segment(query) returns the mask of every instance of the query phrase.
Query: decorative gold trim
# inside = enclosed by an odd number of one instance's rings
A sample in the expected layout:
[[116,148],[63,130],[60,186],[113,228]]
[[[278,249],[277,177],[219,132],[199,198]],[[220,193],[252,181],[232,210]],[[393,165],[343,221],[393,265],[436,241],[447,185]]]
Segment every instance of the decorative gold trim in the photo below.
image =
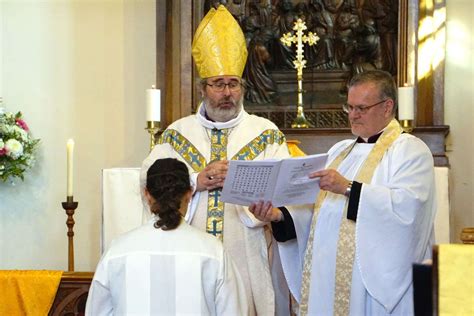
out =
[[285,141],[285,136],[280,130],[269,129],[264,131],[258,136],[251,141],[246,145],[239,150],[239,152],[232,157],[232,160],[252,160],[256,158],[260,153],[264,151],[267,145],[273,144],[277,144],[282,145]]
[[[221,240],[223,240],[224,228],[223,221],[224,223],[224,203],[220,199],[222,188],[218,188],[208,192],[208,202],[206,226],[206,232],[215,236]],[[211,152],[210,161],[218,161],[227,159],[227,149],[229,129],[216,130],[212,129],[210,138],[211,144]]]
[[206,160],[196,147],[187,139],[181,134],[177,131],[173,129],[166,129],[161,135],[158,140],[157,144],[162,144],[167,143],[172,146],[175,151],[192,167],[195,172],[199,172],[204,169],[207,164]]

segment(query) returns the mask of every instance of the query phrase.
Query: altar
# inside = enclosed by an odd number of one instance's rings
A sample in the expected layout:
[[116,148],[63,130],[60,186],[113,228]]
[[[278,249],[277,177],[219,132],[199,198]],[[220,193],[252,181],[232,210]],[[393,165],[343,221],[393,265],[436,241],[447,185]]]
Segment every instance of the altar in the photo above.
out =
[[[108,247],[113,239],[122,233],[129,231],[141,225],[144,220],[143,217],[148,212],[142,202],[139,185],[140,168],[112,168],[103,170],[102,179],[102,190],[103,204],[101,230],[101,251],[104,252]],[[435,167],[435,177],[438,209],[435,220],[435,232],[436,244],[450,243],[449,226],[449,167]]]

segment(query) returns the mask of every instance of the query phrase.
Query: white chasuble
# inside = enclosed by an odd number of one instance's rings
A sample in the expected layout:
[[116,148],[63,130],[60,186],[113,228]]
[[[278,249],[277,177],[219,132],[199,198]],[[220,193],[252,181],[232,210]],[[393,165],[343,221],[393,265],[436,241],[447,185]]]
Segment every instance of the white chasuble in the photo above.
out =
[[[199,172],[212,160],[211,143],[212,129],[226,129],[226,153],[227,159],[242,160],[259,160],[273,158],[288,158],[289,154],[284,136],[272,122],[263,118],[252,115],[242,111],[235,123],[213,123],[205,120],[200,113],[180,119],[169,126],[160,139],[159,143],[145,160],[142,167],[141,180],[143,186],[147,169],[157,159],[168,157],[179,159],[187,165],[191,175],[191,179],[195,181]],[[288,294],[276,299],[273,287],[283,276],[272,275],[268,257],[267,243],[264,230],[265,223],[258,220],[249,212],[247,207],[232,204],[224,203],[223,218],[223,229],[217,226],[219,234],[222,234],[224,247],[235,263],[243,280],[251,307],[250,315],[288,315]],[[210,202],[208,191],[195,192],[186,219],[193,226],[204,231],[208,230],[212,232],[214,227],[209,226],[208,206]]]

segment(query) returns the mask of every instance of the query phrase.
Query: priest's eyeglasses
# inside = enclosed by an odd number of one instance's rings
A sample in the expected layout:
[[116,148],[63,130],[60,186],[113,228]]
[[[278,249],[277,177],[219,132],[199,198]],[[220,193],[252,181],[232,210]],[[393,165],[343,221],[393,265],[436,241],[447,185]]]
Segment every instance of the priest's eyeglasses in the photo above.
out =
[[237,81],[232,81],[228,83],[220,82],[219,82],[212,84],[206,83],[207,86],[210,86],[213,91],[218,92],[223,92],[227,85],[231,92],[237,92],[241,90],[242,84],[241,82]]
[[349,113],[354,112],[357,114],[365,114],[371,108],[383,103],[387,101],[389,99],[385,99],[374,104],[362,107],[363,106],[353,106],[347,103],[343,104],[342,108],[345,113]]

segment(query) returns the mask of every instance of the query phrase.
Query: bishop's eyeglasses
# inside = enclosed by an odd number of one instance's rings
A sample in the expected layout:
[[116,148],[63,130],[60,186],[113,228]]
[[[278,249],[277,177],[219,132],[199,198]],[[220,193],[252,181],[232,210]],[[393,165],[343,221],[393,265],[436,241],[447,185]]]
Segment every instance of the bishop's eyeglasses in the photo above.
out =
[[215,92],[223,92],[227,85],[231,92],[237,92],[241,90],[242,84],[241,82],[237,81],[231,81],[228,83],[223,82],[219,82],[212,84],[206,83],[206,85],[211,87],[211,89]]
[[343,104],[342,107],[344,112],[347,113],[355,112],[357,114],[365,114],[371,108],[383,103],[387,101],[389,99],[385,99],[374,104],[366,106],[354,106],[347,103]]

